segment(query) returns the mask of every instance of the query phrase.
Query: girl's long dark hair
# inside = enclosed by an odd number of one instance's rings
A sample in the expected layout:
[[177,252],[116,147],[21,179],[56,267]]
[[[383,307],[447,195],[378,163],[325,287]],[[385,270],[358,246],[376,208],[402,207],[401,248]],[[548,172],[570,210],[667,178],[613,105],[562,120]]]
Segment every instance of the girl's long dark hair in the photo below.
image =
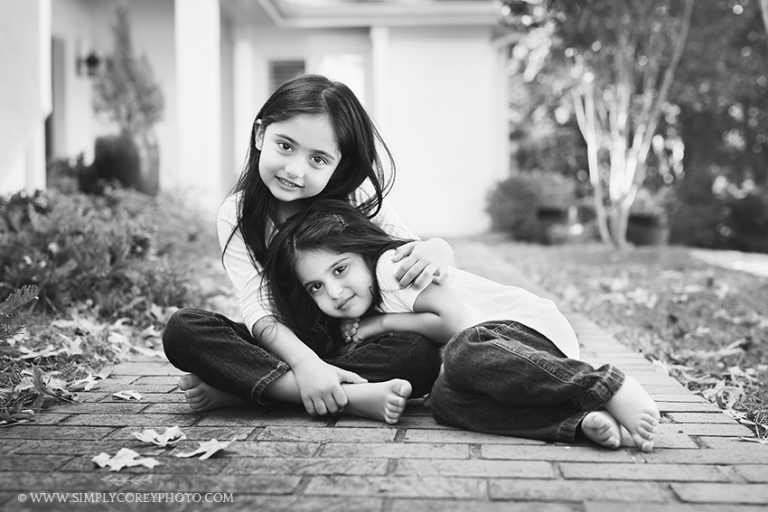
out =
[[292,329],[300,339],[321,356],[329,354],[341,340],[339,320],[328,317],[322,313],[297,278],[295,270],[299,253],[316,250],[326,250],[336,254],[351,253],[360,255],[373,276],[373,303],[368,313],[376,309],[381,303],[381,295],[376,278],[376,267],[380,256],[386,251],[400,246],[408,240],[394,238],[372,222],[360,211],[346,202],[319,198],[305,209],[285,221],[276,233],[270,244],[262,278],[268,280],[272,312],[280,323]]
[[[332,81],[323,76],[310,74],[299,77],[279,87],[271,96],[259,111],[253,124],[246,163],[233,192],[243,192],[239,200],[237,222],[225,245],[225,251],[235,233],[239,230],[243,237],[252,261],[263,263],[266,257],[270,224],[278,225],[278,203],[262,180],[259,173],[259,162],[261,151],[256,148],[256,138],[260,120],[262,130],[273,123],[285,121],[299,115],[327,115],[333,128],[342,158],[326,186],[318,196],[350,202],[351,195],[368,179],[373,186],[376,194],[358,207],[367,216],[372,217],[378,213],[382,202],[394,179],[395,169],[391,153],[363,107],[352,91],[342,83]],[[377,149],[377,143],[381,145],[390,164],[389,172],[385,173],[384,165]]]

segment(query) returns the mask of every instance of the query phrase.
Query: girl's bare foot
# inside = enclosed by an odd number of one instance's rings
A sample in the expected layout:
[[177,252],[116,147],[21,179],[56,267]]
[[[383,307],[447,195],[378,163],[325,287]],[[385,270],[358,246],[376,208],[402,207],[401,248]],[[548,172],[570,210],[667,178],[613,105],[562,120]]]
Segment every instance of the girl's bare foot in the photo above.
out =
[[385,382],[356,384],[348,384],[343,386],[349,402],[343,412],[376,420],[384,421],[389,424],[397,423],[405,408],[406,402],[412,391],[412,386],[408,381],[400,379],[394,379]]
[[249,401],[217,389],[204,382],[197,376],[193,374],[188,374],[183,376],[179,379],[178,386],[184,393],[188,404],[193,411],[198,413],[217,408],[241,406],[251,404]]
[[645,452],[653,451],[656,428],[659,423],[660,416],[658,408],[654,401],[642,387],[637,380],[627,375],[619,390],[605,403],[605,408],[623,427],[627,429],[637,448]]
[[619,447],[621,443],[621,428],[616,419],[607,412],[602,411],[594,411],[587,414],[582,421],[581,426],[582,431],[587,438],[600,445],[609,448],[615,449]]

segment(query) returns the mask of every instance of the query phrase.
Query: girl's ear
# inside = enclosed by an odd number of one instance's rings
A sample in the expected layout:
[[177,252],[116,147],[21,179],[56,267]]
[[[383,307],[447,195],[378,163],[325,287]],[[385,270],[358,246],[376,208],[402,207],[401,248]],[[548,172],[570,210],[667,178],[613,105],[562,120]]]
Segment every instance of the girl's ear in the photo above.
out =
[[256,126],[255,141],[255,145],[257,150],[261,151],[263,147],[265,129],[260,119],[255,121]]

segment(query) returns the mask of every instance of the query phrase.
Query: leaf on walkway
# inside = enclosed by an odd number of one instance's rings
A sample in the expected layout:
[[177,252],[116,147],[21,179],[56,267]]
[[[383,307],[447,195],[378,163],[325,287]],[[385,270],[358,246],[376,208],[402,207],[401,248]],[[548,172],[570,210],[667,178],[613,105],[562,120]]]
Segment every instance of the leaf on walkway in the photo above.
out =
[[224,449],[237,439],[234,436],[231,441],[225,442],[220,442],[215,439],[199,443],[199,448],[191,452],[175,454],[176,457],[191,457],[202,453],[200,460],[204,460],[209,458],[220,450]]
[[746,437],[742,437],[739,437],[740,440],[750,442],[757,443],[765,445],[768,445],[768,439],[764,438],[760,438],[754,437],[756,438]]
[[143,347],[134,345],[131,346],[131,349],[143,355],[150,357],[158,357],[163,358],[165,357],[164,352]]
[[138,458],[140,454],[127,448],[121,448],[113,457],[104,452],[90,459],[95,463],[101,467],[109,466],[111,471],[120,471],[123,467],[144,466],[150,469],[162,463],[153,458]]
[[15,358],[17,360],[54,357],[66,351],[64,348],[58,349],[51,344],[48,344],[46,347],[38,351],[35,351],[23,346],[19,346],[19,351],[23,354],[19,357]]
[[39,394],[33,405],[32,409],[37,409],[42,408],[46,397],[49,397],[64,401],[73,402],[77,401],[76,397],[66,389],[66,382],[53,376],[61,372],[56,371],[50,372],[44,374],[36,365],[33,369],[33,383],[35,389]]
[[131,435],[143,442],[163,447],[173,446],[182,440],[186,439],[186,435],[181,430],[178,425],[171,427],[166,427],[164,434],[159,434],[154,430],[150,429],[146,429],[140,432],[135,432]]
[[33,419],[35,414],[33,410],[29,409],[25,409],[14,413],[10,413],[6,411],[0,411],[0,427],[3,427],[12,425],[16,425],[33,421]]
[[149,325],[148,327],[141,331],[139,335],[142,339],[151,338],[160,338],[162,333],[153,325]]
[[65,353],[70,356],[77,355],[82,355],[84,351],[80,347],[82,340],[80,336],[76,336],[74,340],[68,337],[61,333],[58,333],[61,338],[65,341],[65,346],[61,350]]
[[124,390],[115,393],[114,392],[112,396],[119,399],[140,401],[143,397],[138,391],[134,390]]

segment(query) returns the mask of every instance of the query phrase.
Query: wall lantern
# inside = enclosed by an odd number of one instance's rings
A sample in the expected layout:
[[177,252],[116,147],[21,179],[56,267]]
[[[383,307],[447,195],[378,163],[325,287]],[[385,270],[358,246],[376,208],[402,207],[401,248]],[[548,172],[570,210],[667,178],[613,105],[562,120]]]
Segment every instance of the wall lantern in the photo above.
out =
[[84,56],[78,56],[76,65],[77,75],[81,76],[85,75],[92,78],[98,74],[103,59],[93,50]]

